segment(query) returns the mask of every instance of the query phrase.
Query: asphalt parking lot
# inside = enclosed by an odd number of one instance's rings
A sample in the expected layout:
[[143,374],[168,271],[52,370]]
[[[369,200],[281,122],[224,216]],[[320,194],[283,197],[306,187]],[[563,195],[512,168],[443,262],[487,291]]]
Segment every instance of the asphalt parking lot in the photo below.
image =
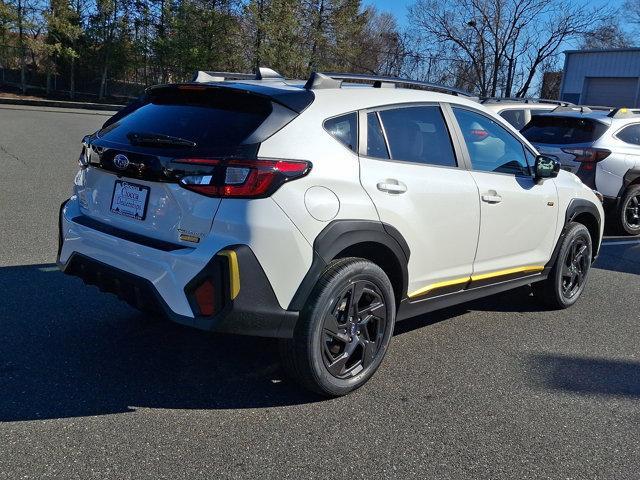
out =
[[208,334],[148,318],[111,297],[55,269],[57,208],[69,194],[83,135],[95,130],[106,118],[105,113],[2,106],[0,116],[0,478],[172,478],[253,478],[602,479],[640,479],[640,240],[608,237],[583,297],[575,307],[563,312],[544,311],[524,289],[399,323],[389,353],[380,371],[364,388],[344,398],[327,401],[303,392],[283,377],[274,341]]

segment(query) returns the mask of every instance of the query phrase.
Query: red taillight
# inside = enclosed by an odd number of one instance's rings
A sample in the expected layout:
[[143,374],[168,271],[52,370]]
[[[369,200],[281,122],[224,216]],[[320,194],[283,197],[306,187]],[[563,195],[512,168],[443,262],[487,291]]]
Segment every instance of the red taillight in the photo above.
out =
[[562,148],[562,151],[575,156],[574,161],[578,162],[587,163],[596,163],[608,157],[611,153],[611,151],[605,149],[591,148]]
[[489,134],[486,130],[482,129],[471,129],[470,132],[471,138],[472,136],[473,141],[481,141],[485,139],[489,136]]
[[215,292],[213,284],[210,279],[206,279],[194,292],[194,297],[201,315],[210,316],[215,313],[215,298],[214,296]]
[[282,160],[241,160],[237,159],[225,160],[201,158],[174,159],[174,163],[191,165],[197,167],[211,167],[204,173],[200,170],[192,174],[186,173],[181,177],[179,182],[181,186],[189,190],[211,197],[260,198],[270,195],[285,182],[305,176],[311,170],[311,163],[304,161]]

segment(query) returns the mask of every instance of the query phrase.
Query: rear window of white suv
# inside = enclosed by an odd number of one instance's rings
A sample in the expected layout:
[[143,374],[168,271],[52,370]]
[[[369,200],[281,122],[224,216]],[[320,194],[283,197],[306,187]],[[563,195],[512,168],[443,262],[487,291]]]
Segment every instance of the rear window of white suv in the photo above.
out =
[[537,115],[532,117],[531,121],[521,130],[521,134],[531,142],[543,144],[555,144],[559,145],[585,143],[593,142],[600,138],[609,127],[601,122],[589,118],[562,116]]
[[272,104],[268,98],[227,89],[188,89],[182,90],[178,87],[153,93],[146,103],[127,115],[98,132],[99,137],[109,141],[121,144],[132,144],[132,134],[157,135],[182,139],[195,143],[197,149],[227,150],[236,147],[261,125],[272,112]]

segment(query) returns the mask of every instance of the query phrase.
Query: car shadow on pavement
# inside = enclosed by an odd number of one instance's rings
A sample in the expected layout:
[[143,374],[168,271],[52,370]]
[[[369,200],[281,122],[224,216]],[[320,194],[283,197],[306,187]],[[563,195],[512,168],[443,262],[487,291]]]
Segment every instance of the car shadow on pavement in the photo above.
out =
[[321,398],[304,391],[285,378],[280,368],[276,340],[236,336],[216,335],[144,316],[110,295],[101,293],[94,287],[85,287],[80,279],[65,276],[51,264],[0,268],[0,286],[3,296],[0,313],[0,422],[99,415],[131,411],[140,408],[201,409],[259,408],[314,402]]
[[528,379],[535,385],[541,388],[582,394],[599,395],[613,395],[629,397],[640,397],[640,362],[635,362],[584,357],[567,356],[550,354],[535,354],[529,356],[527,372],[534,375]]

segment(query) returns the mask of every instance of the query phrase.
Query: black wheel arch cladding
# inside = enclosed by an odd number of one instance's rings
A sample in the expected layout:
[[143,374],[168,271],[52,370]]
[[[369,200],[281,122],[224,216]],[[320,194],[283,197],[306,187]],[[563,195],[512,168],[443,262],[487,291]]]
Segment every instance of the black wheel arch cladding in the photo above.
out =
[[[367,259],[376,258],[383,258],[393,270],[398,272],[397,278],[390,278],[394,289],[400,284],[400,292],[395,292],[398,302],[406,293],[408,285],[408,271],[407,266],[410,255],[410,250],[407,243],[400,233],[393,227],[378,221],[362,220],[337,220],[329,223],[316,238],[313,245],[313,257],[312,264],[295,294],[289,306],[289,310],[300,311],[304,306],[314,286],[328,264],[334,259],[339,257],[348,252],[350,248],[357,246],[363,247],[358,255],[352,252],[351,256],[362,256]],[[379,265],[386,271],[385,266]]]

